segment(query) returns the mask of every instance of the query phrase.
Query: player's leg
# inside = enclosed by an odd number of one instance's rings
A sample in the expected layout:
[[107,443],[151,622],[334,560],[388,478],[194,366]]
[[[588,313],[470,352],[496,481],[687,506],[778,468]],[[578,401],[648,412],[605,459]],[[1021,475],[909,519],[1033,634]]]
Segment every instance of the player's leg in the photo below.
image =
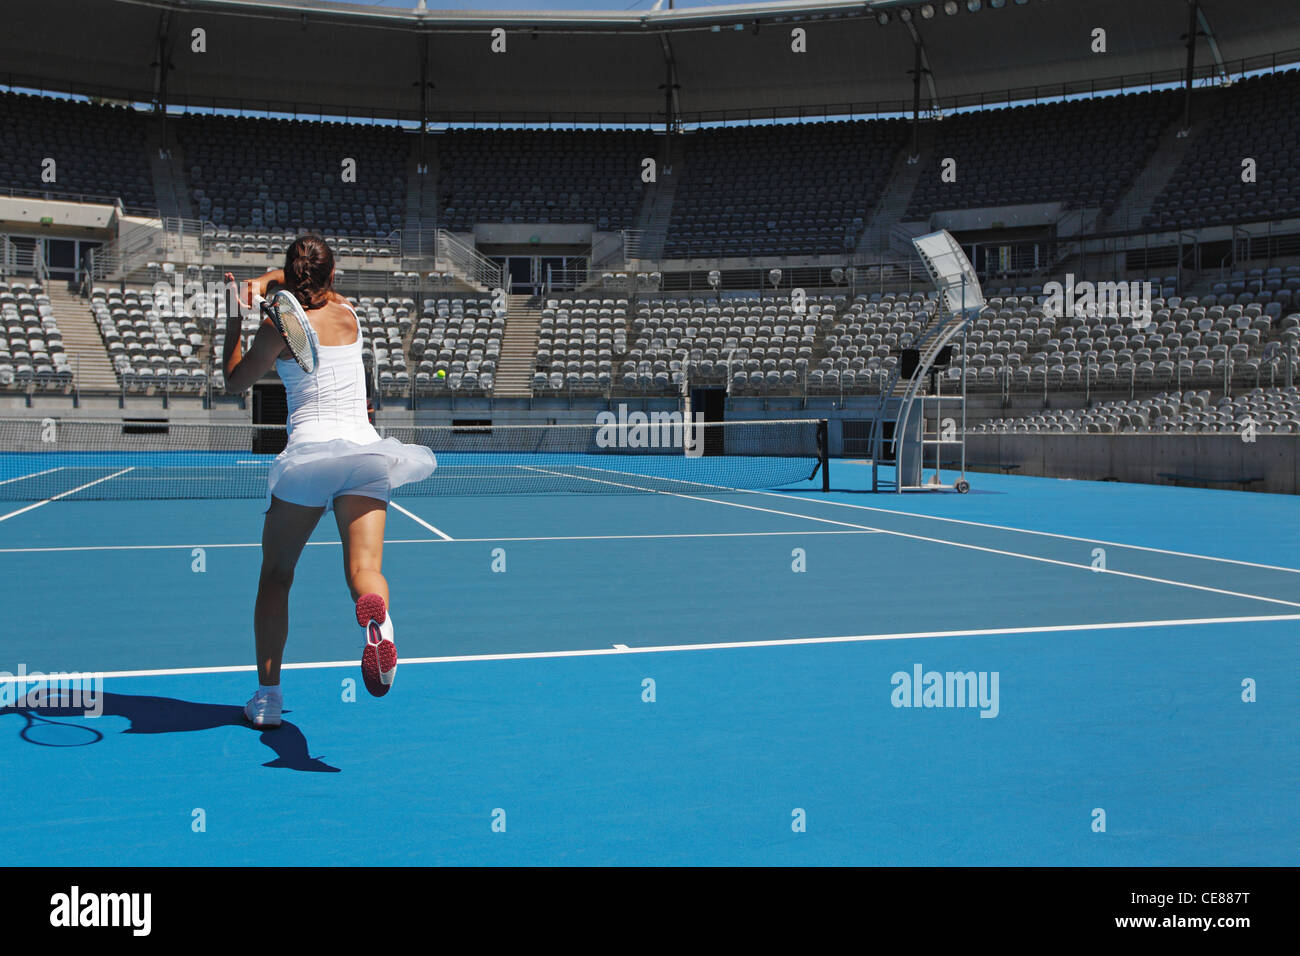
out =
[[382,696],[392,687],[397,665],[392,616],[388,607],[389,595],[387,582],[382,573],[382,555],[387,503],[385,499],[359,494],[345,494],[334,498],[334,509],[343,545],[344,570],[350,592],[356,604],[357,623],[367,632],[362,659],[363,679],[368,691],[375,696]]
[[302,506],[273,497],[264,520],[262,540],[262,560],[254,617],[257,664],[260,689],[248,706],[254,709],[249,719],[260,725],[275,725],[279,723],[279,699],[267,703],[268,688],[279,688],[281,662],[287,637],[289,620],[288,600],[297,562],[306,543],[324,511],[323,507]]
[[354,602],[366,593],[376,593],[387,603],[389,598],[388,585],[382,573],[383,541],[385,531],[387,502],[378,498],[355,494],[343,494],[334,499],[334,511],[343,547],[344,574]]

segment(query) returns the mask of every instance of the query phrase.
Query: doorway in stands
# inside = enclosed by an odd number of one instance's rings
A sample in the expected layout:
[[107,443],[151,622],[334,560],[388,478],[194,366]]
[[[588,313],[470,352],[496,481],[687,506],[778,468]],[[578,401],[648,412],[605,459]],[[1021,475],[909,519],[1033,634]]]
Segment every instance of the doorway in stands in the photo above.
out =
[[[717,387],[692,387],[691,392],[691,408],[693,420],[702,414],[704,423],[725,421],[726,388]],[[725,454],[725,429],[706,429],[703,454],[707,456],[721,455]]]
[[583,255],[495,255],[487,257],[494,263],[504,269],[507,278],[508,292],[515,294],[530,294],[574,291],[587,274],[587,256]]
[[75,284],[79,283],[89,266],[89,252],[102,244],[98,241],[44,237],[40,240],[42,244],[42,253],[49,277],[53,280]]

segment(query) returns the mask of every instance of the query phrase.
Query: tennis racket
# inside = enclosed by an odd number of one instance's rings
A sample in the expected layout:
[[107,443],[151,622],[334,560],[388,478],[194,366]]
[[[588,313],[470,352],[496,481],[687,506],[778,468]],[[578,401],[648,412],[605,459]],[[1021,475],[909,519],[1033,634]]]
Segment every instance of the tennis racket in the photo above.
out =
[[286,290],[279,289],[261,303],[263,314],[269,317],[285,341],[293,357],[302,370],[309,375],[315,372],[317,361],[316,338],[305,313],[295,296]]

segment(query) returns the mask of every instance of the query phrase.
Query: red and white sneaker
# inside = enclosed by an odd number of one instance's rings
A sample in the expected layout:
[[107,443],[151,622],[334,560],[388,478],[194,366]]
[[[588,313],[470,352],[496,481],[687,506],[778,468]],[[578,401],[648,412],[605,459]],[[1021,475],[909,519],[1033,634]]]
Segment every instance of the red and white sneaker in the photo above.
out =
[[366,689],[375,697],[383,696],[390,690],[394,680],[398,661],[393,635],[393,625],[383,598],[377,594],[369,593],[361,596],[356,603],[356,613],[358,624],[366,630],[366,641],[361,661],[361,668]]

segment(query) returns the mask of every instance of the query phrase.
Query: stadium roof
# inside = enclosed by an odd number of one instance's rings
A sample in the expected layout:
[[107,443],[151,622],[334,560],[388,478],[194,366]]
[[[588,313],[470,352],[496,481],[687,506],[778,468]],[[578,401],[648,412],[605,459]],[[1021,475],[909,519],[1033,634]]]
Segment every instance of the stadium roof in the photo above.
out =
[[[440,11],[287,0],[5,0],[0,38],[0,80],[11,85],[146,101],[156,99],[160,45],[167,51],[167,101],[195,106],[419,119],[424,63],[428,117],[435,121],[661,121],[670,69],[680,117],[686,122],[752,116],[834,115],[911,109],[915,34],[922,41],[927,71],[922,107],[952,107],[1102,89],[1178,80],[1185,65],[1188,0],[1008,0],[958,1],[953,16],[936,0],[931,18],[922,18],[923,0],[758,3],[640,11]],[[1197,46],[1198,75],[1206,76],[1300,60],[1300,5],[1293,0],[1200,0],[1204,38]],[[791,52],[791,29],[806,29],[807,53]],[[506,30],[506,52],[492,53],[490,30]],[[1094,29],[1106,29],[1107,53],[1091,52]],[[205,33],[206,52],[192,51],[193,30]]]

